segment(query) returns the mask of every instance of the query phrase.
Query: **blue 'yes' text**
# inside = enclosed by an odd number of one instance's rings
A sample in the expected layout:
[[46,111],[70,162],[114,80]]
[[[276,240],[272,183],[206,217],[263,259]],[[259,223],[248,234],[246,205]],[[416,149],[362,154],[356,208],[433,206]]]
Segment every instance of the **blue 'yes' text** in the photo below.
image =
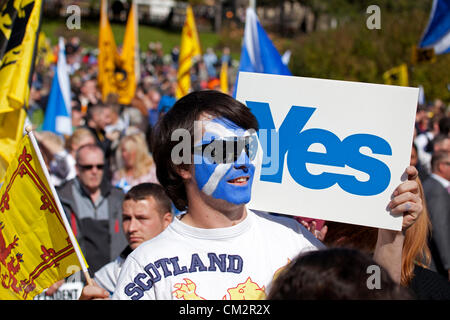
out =
[[[269,104],[264,102],[246,101],[247,105],[258,120],[259,126],[259,136],[263,150],[263,162],[260,180],[275,183],[282,183],[285,154],[290,175],[296,182],[306,188],[313,189],[326,189],[337,183],[343,190],[349,193],[362,196],[372,196],[382,192],[389,186],[391,175],[388,165],[379,160],[361,153],[360,149],[367,146],[373,154],[391,156],[393,151],[387,141],[378,136],[364,133],[350,135],[341,141],[334,133],[323,129],[315,128],[302,131],[316,109],[312,107],[292,106],[280,127],[276,130]],[[352,175],[325,172],[315,175],[310,173],[306,168],[306,163],[340,167],[347,166],[365,173],[370,177],[367,181],[361,181]],[[315,152],[308,150],[312,144],[321,144],[327,149],[325,153]],[[280,163],[273,164],[274,159]],[[266,134],[269,130],[271,132],[270,136]],[[265,140],[261,137],[263,133]]]

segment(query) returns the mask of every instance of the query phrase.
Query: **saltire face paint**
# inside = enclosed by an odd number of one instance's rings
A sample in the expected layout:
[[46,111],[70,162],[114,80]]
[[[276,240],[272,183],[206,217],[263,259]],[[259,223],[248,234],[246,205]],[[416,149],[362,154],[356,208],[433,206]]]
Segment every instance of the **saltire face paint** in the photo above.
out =
[[203,133],[200,141],[194,141],[194,156],[195,178],[199,188],[204,193],[217,199],[222,199],[234,204],[244,204],[250,202],[252,184],[255,171],[255,166],[254,161],[258,145],[255,131],[245,130],[225,118],[213,118],[215,119],[201,121],[203,128]]

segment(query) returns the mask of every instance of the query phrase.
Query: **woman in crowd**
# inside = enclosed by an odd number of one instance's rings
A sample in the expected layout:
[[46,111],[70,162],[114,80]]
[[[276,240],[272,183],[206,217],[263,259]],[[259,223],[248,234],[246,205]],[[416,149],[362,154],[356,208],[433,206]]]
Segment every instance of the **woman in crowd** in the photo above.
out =
[[[416,222],[409,228],[405,230],[405,238],[403,246],[401,273],[401,285],[410,289],[416,298],[421,299],[429,299],[433,300],[450,299],[450,282],[447,281],[438,274],[428,269],[430,262],[430,251],[428,245],[428,237],[431,229],[431,225],[427,209],[422,185],[420,179],[417,179],[424,209],[418,217]],[[368,227],[332,222],[327,222],[328,228],[324,241],[325,244],[330,247],[344,247],[357,249],[367,253],[373,253],[377,239],[377,229]]]
[[145,136],[141,133],[135,133],[122,138],[119,144],[116,155],[117,159],[117,169],[114,174],[112,182],[115,186],[119,187],[127,191],[132,187],[138,184],[146,182],[159,183],[156,177],[156,168],[152,157],[149,151],[146,143]]

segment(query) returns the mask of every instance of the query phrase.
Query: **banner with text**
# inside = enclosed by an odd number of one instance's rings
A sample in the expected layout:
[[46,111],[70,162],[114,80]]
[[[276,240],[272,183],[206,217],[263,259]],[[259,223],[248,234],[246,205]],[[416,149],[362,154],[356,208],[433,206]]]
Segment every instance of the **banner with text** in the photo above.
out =
[[236,98],[249,107],[258,120],[259,126],[258,136],[260,144],[259,161],[253,184],[252,197],[249,208],[257,210],[397,230],[401,229],[402,218],[391,214],[387,208],[394,190],[405,179],[404,170],[409,165],[419,88],[320,79],[241,72]]

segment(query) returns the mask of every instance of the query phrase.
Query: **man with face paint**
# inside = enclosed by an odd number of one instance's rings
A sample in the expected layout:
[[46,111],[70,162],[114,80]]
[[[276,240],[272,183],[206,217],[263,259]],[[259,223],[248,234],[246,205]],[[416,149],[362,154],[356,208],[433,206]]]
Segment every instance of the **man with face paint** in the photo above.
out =
[[[113,299],[176,299],[180,300],[227,299],[264,299],[269,291],[271,282],[283,268],[300,253],[324,248],[323,244],[294,219],[249,210],[246,206],[250,199],[252,182],[255,171],[255,155],[257,143],[254,136],[259,124],[247,107],[229,96],[216,91],[201,91],[191,93],[179,100],[157,125],[153,134],[152,151],[157,167],[158,179],[177,208],[185,213],[176,218],[160,235],[144,243],[130,254],[123,266]],[[391,214],[403,214],[404,230],[413,224],[422,207],[417,184],[413,179],[418,173],[413,167],[407,167],[409,179],[398,187],[390,204]],[[404,237],[403,232],[380,230],[374,257],[377,262],[384,266],[396,281],[400,282],[401,251]],[[95,286],[86,286],[83,291],[83,298],[99,297]],[[189,142],[185,148],[179,148],[181,136],[189,136]]]

